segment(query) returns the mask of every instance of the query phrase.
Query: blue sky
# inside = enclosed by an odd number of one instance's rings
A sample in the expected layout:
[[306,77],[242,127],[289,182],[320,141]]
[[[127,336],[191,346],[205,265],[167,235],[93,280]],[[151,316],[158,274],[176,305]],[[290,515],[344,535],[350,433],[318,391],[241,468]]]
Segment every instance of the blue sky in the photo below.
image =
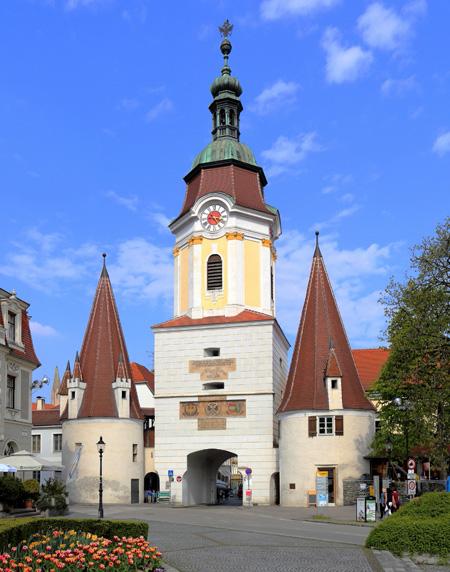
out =
[[241,141],[249,145],[267,177],[266,200],[281,211],[283,234],[278,242],[277,291],[278,319],[292,344],[295,338],[314,248],[314,230],[320,230],[321,248],[353,348],[378,347],[384,312],[377,302],[391,275],[401,279],[409,263],[409,247],[431,234],[449,213],[450,149],[450,55],[448,35],[450,4],[446,1],[367,2],[362,0],[211,0],[156,2],[135,0],[2,0],[0,24],[0,182],[3,239],[0,257],[0,286],[29,301],[35,347],[42,364],[35,377],[52,376],[57,364],[61,372],[80,348],[102,264],[101,253],[105,253],[131,360],[150,366],[153,341],[150,326],[172,317],[173,270],[172,237],[166,224],[180,212],[191,161],[210,142],[209,86],[223,65],[218,28],[227,18],[234,26],[229,65],[242,84]]

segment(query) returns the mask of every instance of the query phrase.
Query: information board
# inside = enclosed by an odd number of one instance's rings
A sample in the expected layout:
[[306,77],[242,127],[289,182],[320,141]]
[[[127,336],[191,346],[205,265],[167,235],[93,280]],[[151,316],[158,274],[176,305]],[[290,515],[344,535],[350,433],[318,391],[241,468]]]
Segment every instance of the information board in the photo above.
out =
[[356,520],[359,522],[365,522],[365,506],[366,498],[364,497],[358,497],[356,500]]
[[366,498],[366,504],[365,521],[368,522],[376,522],[376,502],[375,498],[369,499]]
[[324,507],[328,506],[328,473],[325,471],[316,471],[316,483],[317,503],[317,507]]

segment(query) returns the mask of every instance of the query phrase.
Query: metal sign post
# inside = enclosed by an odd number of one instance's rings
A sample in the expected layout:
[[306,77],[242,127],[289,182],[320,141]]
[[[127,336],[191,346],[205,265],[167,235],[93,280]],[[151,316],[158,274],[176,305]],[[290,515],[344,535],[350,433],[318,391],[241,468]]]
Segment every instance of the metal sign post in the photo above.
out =
[[173,470],[168,470],[169,488],[169,505],[170,507],[172,502],[171,491],[171,483],[173,479]]
[[327,507],[328,505],[328,471],[316,471],[316,481],[317,503],[317,515],[321,514],[320,508]]
[[247,476],[247,488],[246,495],[248,498],[248,507],[250,508],[251,505],[252,491],[250,487],[250,478],[252,473],[252,469],[251,468],[247,468],[245,471],[245,472]]

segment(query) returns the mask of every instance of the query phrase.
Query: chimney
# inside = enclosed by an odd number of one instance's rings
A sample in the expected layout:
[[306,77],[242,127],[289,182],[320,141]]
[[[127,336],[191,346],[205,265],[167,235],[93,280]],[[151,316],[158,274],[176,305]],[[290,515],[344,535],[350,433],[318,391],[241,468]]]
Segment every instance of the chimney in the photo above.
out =
[[43,397],[37,396],[36,401],[36,410],[44,410],[45,408],[45,398]]

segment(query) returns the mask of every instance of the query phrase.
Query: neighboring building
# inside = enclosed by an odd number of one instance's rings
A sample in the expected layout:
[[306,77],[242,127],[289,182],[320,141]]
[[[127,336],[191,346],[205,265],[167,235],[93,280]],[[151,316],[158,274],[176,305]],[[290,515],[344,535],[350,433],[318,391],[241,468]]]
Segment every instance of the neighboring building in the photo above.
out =
[[375,408],[366,397],[354,360],[318,243],[318,232],[310,277],[284,396],[278,412],[280,423],[280,493],[282,506],[308,506],[308,491],[315,491],[317,470],[328,474],[328,503],[343,505],[343,479],[359,477],[370,470],[370,464],[366,458],[375,430]]
[[29,317],[27,311],[29,304],[17,297],[14,290],[10,293],[0,288],[0,425],[0,456],[9,455],[20,450],[29,450],[31,443],[31,397],[32,373],[40,364],[34,350],[29,323]]
[[78,446],[83,446],[78,468],[78,477],[67,485],[72,502],[98,502],[99,455],[96,444],[102,436],[106,446],[103,462],[104,503],[118,503],[141,502],[144,497],[144,468],[143,419],[132,374],[126,346],[108,273],[104,263],[95,295],[80,353],[76,355],[73,371],[68,368],[61,383],[60,394],[60,406],[63,437],[62,459],[65,470],[63,476],[64,480],[70,469],[74,453]]
[[[37,396],[36,403],[32,403],[32,446],[31,451],[44,458],[49,460],[49,465],[62,465],[62,427],[60,419],[60,407],[52,404],[46,404],[45,399]],[[43,484],[48,478],[61,478],[61,471],[36,471],[33,477]]]
[[177,504],[215,503],[217,498],[216,477],[219,467],[230,458],[237,458],[240,473],[252,468],[252,477],[244,479],[244,493],[253,491],[251,501],[262,504],[276,502],[278,486],[278,422],[276,416],[286,378],[288,342],[276,320],[275,289],[276,241],[282,231],[278,210],[267,203],[263,192],[267,182],[250,149],[240,141],[241,85],[232,75],[227,61],[232,46],[227,38],[220,45],[225,60],[221,76],[211,83],[212,142],[196,157],[186,178],[187,187],[180,214],[168,225],[175,236],[174,256],[175,282],[173,319],[153,327],[155,338],[155,390],[156,412],[155,443],[155,469],[164,480],[172,470],[176,481],[171,483],[172,501]]

